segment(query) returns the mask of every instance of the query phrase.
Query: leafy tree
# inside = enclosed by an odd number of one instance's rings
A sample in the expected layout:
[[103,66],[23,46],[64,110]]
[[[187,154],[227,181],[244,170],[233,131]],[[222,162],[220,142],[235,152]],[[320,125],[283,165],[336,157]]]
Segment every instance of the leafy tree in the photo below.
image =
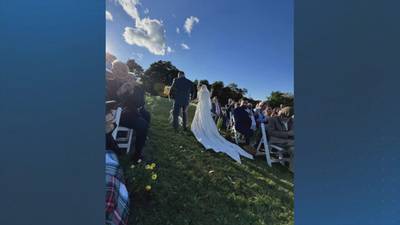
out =
[[224,88],[224,83],[221,81],[215,81],[215,82],[211,84],[211,91],[212,89],[211,97],[218,96],[216,97],[220,98],[222,91],[223,86]]
[[144,71],[142,67],[133,59],[129,59],[126,63],[128,67],[130,72],[134,73],[135,75],[139,77],[143,77]]
[[[159,94],[160,84],[167,85],[169,86],[172,85],[173,79],[177,77],[179,70],[169,61],[162,61],[160,60],[150,65],[150,67],[144,72],[143,79],[143,84],[145,88],[146,91],[153,95],[157,95]],[[156,91],[154,87],[156,83],[157,89]]]
[[293,94],[280,92],[281,91],[273,91],[269,97],[267,97],[267,99],[269,102],[270,106],[275,107],[279,107],[281,104],[285,106],[293,106],[294,104],[294,98]]

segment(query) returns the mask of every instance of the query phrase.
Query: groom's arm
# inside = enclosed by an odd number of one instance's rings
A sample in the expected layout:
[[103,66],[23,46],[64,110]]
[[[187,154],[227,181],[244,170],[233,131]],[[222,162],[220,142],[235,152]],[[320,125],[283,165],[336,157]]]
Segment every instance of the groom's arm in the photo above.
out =
[[171,98],[174,98],[174,95],[176,87],[176,82],[175,81],[177,80],[174,79],[170,88],[169,95]]
[[196,94],[197,94],[195,86],[193,82],[191,82],[191,96],[192,100],[193,100],[197,98]]

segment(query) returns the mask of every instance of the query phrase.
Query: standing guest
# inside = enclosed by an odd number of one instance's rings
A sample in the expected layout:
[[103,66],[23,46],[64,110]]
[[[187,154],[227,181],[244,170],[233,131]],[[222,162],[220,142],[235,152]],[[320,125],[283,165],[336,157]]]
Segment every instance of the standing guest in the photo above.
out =
[[279,113],[280,109],[277,107],[273,108],[273,109],[271,117],[277,117]]
[[234,103],[233,99],[229,98],[228,101],[229,102],[225,105],[224,122],[226,128],[230,129],[231,125],[231,117],[233,114],[234,107]]
[[266,123],[268,115],[267,116],[266,112],[268,105],[269,104],[265,101],[259,103],[255,110],[255,113],[254,113],[258,127],[261,123]]
[[294,145],[294,125],[292,117],[293,111],[292,107],[285,107],[279,111],[279,116],[270,118],[267,127],[269,139],[269,143],[278,145],[283,147],[289,151],[291,159],[290,170],[293,171]]
[[264,115],[266,115],[267,119],[268,122],[268,118],[271,117],[272,117],[273,113],[273,109],[269,106],[268,105],[265,111],[264,110]]
[[211,111],[215,122],[217,122],[220,117],[221,117],[222,113],[221,106],[220,108],[219,102],[217,97],[215,95],[212,100]]
[[247,111],[247,101],[241,99],[240,106],[234,109],[235,129],[240,133],[245,136],[246,144],[247,145],[251,144],[250,143],[250,137],[252,136],[252,132],[251,128],[252,122],[249,115]]
[[255,131],[256,129],[256,122],[253,109],[253,105],[250,103],[247,104],[247,108],[246,110],[248,113],[251,120],[251,130]]

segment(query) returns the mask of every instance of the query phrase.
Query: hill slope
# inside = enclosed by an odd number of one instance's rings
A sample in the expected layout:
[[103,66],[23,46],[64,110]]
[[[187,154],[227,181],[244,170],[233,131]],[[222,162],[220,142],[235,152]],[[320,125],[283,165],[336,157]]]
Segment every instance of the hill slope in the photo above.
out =
[[[157,225],[189,225],[240,224],[247,225],[266,224],[270,225],[279,224],[293,224],[294,214],[293,177],[286,169],[276,164],[272,169],[267,166],[264,158],[257,158],[253,160],[242,159],[242,164],[238,164],[225,155],[203,150],[202,146],[196,140],[193,135],[183,132],[176,135],[169,122],[169,112],[172,104],[168,99],[157,97],[147,97],[147,108],[152,114],[151,128],[148,141],[145,150],[147,161],[156,162],[158,178],[148,196],[141,191],[137,191],[137,187],[145,184],[128,183],[128,188],[131,194],[131,209],[130,224]],[[133,179],[130,165],[127,159],[123,159],[122,162],[127,180]],[[193,119],[194,107],[190,106],[189,119]]]

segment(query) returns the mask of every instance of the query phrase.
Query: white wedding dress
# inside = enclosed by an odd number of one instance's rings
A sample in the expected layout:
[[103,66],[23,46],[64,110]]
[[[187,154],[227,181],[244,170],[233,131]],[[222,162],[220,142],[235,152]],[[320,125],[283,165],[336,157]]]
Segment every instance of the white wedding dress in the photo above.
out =
[[239,146],[228,141],[222,136],[220,134],[214,121],[212,117],[211,110],[211,105],[210,94],[206,86],[203,84],[198,92],[198,104],[196,109],[194,118],[192,122],[191,129],[193,133],[199,142],[207,149],[211,149],[217,152],[221,152],[225,153],[237,162],[241,162],[240,156],[246,157],[250,159],[253,159],[252,155],[251,155],[245,151]]

